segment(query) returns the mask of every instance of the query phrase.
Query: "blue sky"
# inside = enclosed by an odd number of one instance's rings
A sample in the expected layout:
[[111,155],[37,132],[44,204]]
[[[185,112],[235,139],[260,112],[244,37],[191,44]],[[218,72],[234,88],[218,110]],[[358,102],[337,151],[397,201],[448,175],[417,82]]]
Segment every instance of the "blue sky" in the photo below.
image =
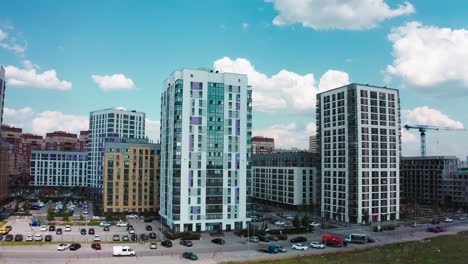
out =
[[[7,66],[7,83],[5,123],[24,127],[26,131],[42,134],[54,130],[76,131],[85,128],[89,111],[118,106],[146,112],[149,120],[149,136],[156,140],[160,108],[160,93],[162,82],[171,72],[182,68],[213,67],[225,71],[234,71],[248,74],[257,96],[254,100],[254,135],[274,135],[280,147],[306,147],[307,136],[314,131],[315,115],[314,102],[316,92],[351,82],[355,82],[399,88],[401,96],[402,122],[447,126],[462,128],[468,123],[466,100],[468,93],[468,22],[468,2],[461,0],[452,0],[448,6],[444,1],[343,0],[347,7],[333,5],[334,1],[314,0],[301,1],[269,0],[228,0],[184,1],[2,1],[0,24],[0,64]],[[467,132],[435,132],[428,136],[429,154],[467,156]],[[419,143],[417,134],[403,134],[403,150],[405,155],[417,155]],[[323,10],[348,10],[343,13],[335,12],[327,13]]]

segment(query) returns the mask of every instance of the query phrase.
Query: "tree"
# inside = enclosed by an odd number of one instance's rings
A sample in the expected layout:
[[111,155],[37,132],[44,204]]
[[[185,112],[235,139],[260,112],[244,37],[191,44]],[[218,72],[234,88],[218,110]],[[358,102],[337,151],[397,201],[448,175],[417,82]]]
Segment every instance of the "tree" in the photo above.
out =
[[80,221],[84,221],[84,218],[82,214],[80,214],[79,219]]
[[107,220],[105,221],[109,221],[108,222],[113,220],[113,216],[111,211],[107,211],[105,219]]
[[56,216],[56,215],[55,211],[51,208],[49,206],[47,213],[47,219],[49,222],[54,220]]
[[301,220],[302,226],[306,227],[309,223],[310,222],[310,218],[308,216],[304,216]]
[[293,223],[294,227],[299,228],[301,227],[301,223],[300,219],[298,215],[296,215],[293,220]]
[[65,221],[69,221],[69,216],[70,216],[68,212],[69,211],[63,211],[61,215],[62,216],[62,220]]

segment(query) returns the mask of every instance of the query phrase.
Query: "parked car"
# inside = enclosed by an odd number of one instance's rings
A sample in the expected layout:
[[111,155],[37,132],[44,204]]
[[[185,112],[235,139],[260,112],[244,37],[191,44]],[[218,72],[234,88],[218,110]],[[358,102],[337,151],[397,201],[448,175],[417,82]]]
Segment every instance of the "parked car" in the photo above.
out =
[[110,227],[108,226],[104,226],[103,229],[103,231],[110,231]]
[[120,236],[118,234],[114,234],[113,237],[113,241],[120,241]]
[[5,238],[5,241],[12,241],[14,238],[15,237],[11,234],[7,234]]
[[216,238],[210,241],[212,242],[212,243],[220,245],[224,245],[225,243],[226,242],[222,239],[220,238]]
[[278,226],[282,226],[286,224],[285,222],[281,221],[277,221],[273,223]]
[[269,240],[266,236],[260,235],[259,234],[258,238],[260,241],[265,242],[269,242]]
[[83,227],[80,231],[81,236],[82,235],[86,235],[87,233],[86,229],[84,228]]
[[62,235],[62,228],[57,228],[56,231],[56,235]]
[[286,218],[285,219],[289,220],[293,220],[295,218],[292,216],[288,215],[284,217]]
[[444,232],[447,230],[442,227],[438,226],[437,227],[433,228],[435,227],[431,227],[426,230],[429,232],[437,233]]
[[189,240],[182,240],[180,241],[180,245],[182,245],[188,247],[192,247],[193,245],[193,243]]
[[91,248],[97,250],[101,250],[101,245],[98,243],[93,243],[91,246]]
[[152,231],[152,226],[148,225],[144,228],[148,231]]
[[248,238],[248,241],[252,242],[257,243],[259,242],[259,238],[255,236],[252,236]]
[[467,220],[467,217],[463,216],[462,216],[457,219],[464,221],[462,220]]
[[313,241],[312,243],[311,241],[310,247],[313,248],[324,249],[325,247],[325,245],[317,241]]
[[15,241],[23,241],[23,235],[21,234],[16,234],[15,237]]
[[172,247],[172,242],[169,240],[165,240],[161,242],[161,245],[165,247]]
[[198,260],[198,256],[195,254],[191,252],[185,252],[181,255],[185,258],[191,260]]
[[321,225],[321,223],[316,222],[313,222],[309,223],[309,226],[318,227],[322,226]]
[[431,223],[434,224],[439,224],[440,222],[440,220],[438,219],[432,219]]
[[89,228],[88,234],[90,235],[94,235],[95,233],[95,229],[93,228]]
[[36,234],[34,238],[35,241],[42,241],[43,239],[42,234]]
[[33,226],[41,226],[41,223],[37,221],[31,221],[30,225]]
[[306,250],[309,248],[305,245],[301,244],[293,244],[292,247],[292,249],[299,250]]
[[140,240],[147,241],[145,240],[149,240],[149,236],[147,234],[143,233],[141,234],[140,235]]
[[98,235],[94,235],[93,241],[96,242],[102,241],[101,240],[99,235]]
[[129,214],[131,215],[127,215],[126,218],[129,219],[138,219],[138,215],[134,214]]
[[156,233],[152,232],[150,233],[149,234],[149,238],[152,239],[156,239],[157,237]]
[[291,243],[303,242],[306,242],[307,240],[307,238],[303,237],[296,237],[290,240]]
[[137,235],[135,234],[130,234],[130,238],[132,241],[136,241],[137,239]]
[[34,239],[33,235],[27,235],[26,240],[27,242],[31,242],[35,240]]
[[150,249],[157,249],[157,243],[155,242],[151,242],[149,246]]
[[293,228],[294,226],[294,225],[290,223],[287,223],[282,226],[285,228]]
[[129,224],[126,222],[119,222],[115,225],[118,227],[125,227]]
[[278,239],[281,240],[288,240],[288,236],[286,234],[282,234],[278,236]]
[[127,231],[130,229],[134,229],[133,225],[127,225],[126,227]]
[[66,225],[65,228],[65,232],[71,232],[71,230],[72,230],[70,225]]
[[43,231],[48,231],[48,227],[46,226],[42,226],[40,230]]
[[268,236],[267,239],[269,239],[271,241],[278,241],[279,240],[278,236],[272,235]]
[[411,224],[411,227],[419,227],[422,225],[419,223],[415,222]]
[[63,251],[69,248],[70,246],[70,244],[62,243],[64,244],[59,244],[57,248],[58,251]]
[[374,243],[377,241],[375,239],[371,238],[368,237],[368,238],[367,242],[370,243]]
[[122,241],[129,241],[129,236],[127,235],[123,235],[122,237]]
[[0,234],[5,235],[9,233],[11,231],[9,229],[5,228],[0,228]]
[[50,225],[52,226],[49,226],[49,231],[55,231],[56,229],[54,225]]
[[52,241],[52,235],[46,235],[45,237],[45,241],[48,242]]
[[444,222],[449,223],[449,222],[453,222],[453,219],[452,218],[448,218],[448,217],[444,219]]
[[391,225],[387,225],[383,227],[383,230],[392,231],[390,230],[394,230],[397,228],[395,226]]
[[102,227],[109,227],[112,225],[109,223],[105,222],[101,222],[100,225]]
[[69,249],[73,251],[77,250],[81,248],[81,245],[77,243],[72,243],[74,244],[71,244]]

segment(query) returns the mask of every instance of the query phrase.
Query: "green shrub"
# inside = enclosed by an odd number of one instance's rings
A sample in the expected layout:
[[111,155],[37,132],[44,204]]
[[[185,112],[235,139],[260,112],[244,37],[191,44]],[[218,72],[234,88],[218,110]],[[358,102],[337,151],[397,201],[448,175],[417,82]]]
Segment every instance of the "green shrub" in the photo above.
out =
[[90,222],[86,225],[91,226],[99,226],[101,222],[99,221],[93,221],[91,222]]
[[[285,229],[271,230],[267,232],[270,234],[297,234],[306,233],[308,232],[306,228],[291,228],[289,229]],[[313,229],[312,227],[310,231],[309,229],[309,233],[311,230],[313,233]]]
[[187,232],[175,233],[170,233],[164,230],[163,232],[166,237],[167,238],[173,240],[177,239],[190,240],[199,240],[200,238],[200,234],[196,233]]

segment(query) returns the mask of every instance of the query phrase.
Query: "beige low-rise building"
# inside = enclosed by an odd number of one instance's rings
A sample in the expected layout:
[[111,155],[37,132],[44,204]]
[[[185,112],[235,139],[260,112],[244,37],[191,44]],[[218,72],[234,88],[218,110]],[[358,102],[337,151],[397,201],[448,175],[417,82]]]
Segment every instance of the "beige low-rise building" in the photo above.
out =
[[150,144],[148,140],[124,139],[120,139],[126,142],[113,142],[105,144],[103,183],[103,207],[105,212],[157,212],[159,208],[159,168],[160,144]]

